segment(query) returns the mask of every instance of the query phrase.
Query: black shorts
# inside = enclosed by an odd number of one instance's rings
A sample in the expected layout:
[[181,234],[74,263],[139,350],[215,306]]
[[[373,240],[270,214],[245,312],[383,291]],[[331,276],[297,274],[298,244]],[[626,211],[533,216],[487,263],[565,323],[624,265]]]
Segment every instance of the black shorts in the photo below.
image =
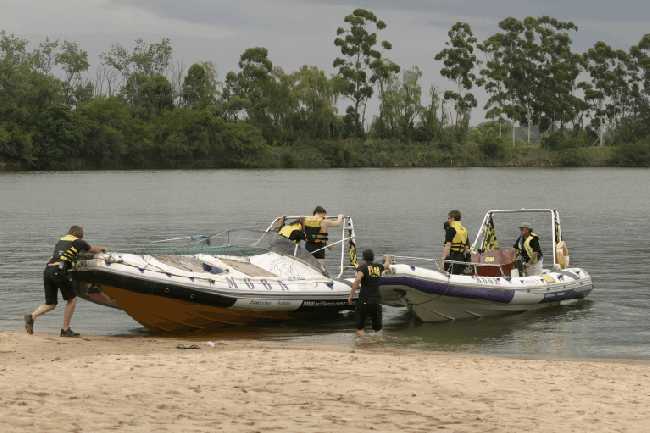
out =
[[325,259],[325,244],[313,243],[305,243],[305,249],[309,252],[316,251],[318,252],[311,254],[317,259]]
[[382,319],[382,308],[381,304],[374,302],[369,303],[368,301],[357,300],[355,311],[356,313],[356,329],[360,330],[364,329],[366,320],[369,315],[372,323],[372,329],[375,331],[379,331],[383,328]]
[[68,301],[73,299],[76,297],[76,293],[71,284],[67,276],[66,272],[55,266],[46,266],[44,273],[44,283],[45,303],[48,305],[56,305],[58,302],[58,291],[60,291],[64,300]]

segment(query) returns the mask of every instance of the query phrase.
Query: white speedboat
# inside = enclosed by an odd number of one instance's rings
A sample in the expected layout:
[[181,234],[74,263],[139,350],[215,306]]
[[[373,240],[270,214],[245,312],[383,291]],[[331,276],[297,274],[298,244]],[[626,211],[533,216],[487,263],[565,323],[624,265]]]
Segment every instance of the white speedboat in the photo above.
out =
[[[580,268],[568,266],[568,252],[562,238],[559,211],[552,209],[523,209],[519,210],[489,210],[472,246],[472,261],[467,264],[466,274],[454,275],[446,272],[439,262],[432,259],[400,256],[395,257],[403,262],[428,261],[436,263],[437,269],[396,262],[392,267],[393,273],[382,276],[380,286],[383,302],[388,305],[409,307],[422,322],[434,322],[504,315],[536,310],[569,303],[574,303],[585,298],[592,291],[592,280],[588,272]],[[542,269],[539,275],[519,276],[513,266],[515,251],[511,248],[495,248],[496,231],[494,221],[495,216],[514,215],[530,217],[541,216],[550,221],[551,228],[548,234],[552,251],[547,251],[547,257],[552,256],[552,268]]]
[[[225,324],[244,324],[264,320],[286,320],[298,316],[335,313],[353,308],[348,302],[351,281],[343,279],[343,273],[351,267],[345,264],[346,249],[354,245],[354,228],[352,219],[346,216],[341,233],[341,239],[328,247],[332,253],[341,254],[336,260],[336,276],[330,277],[323,265],[294,243],[278,234],[276,220],[265,231],[233,230],[211,236],[199,237],[203,242],[187,252],[135,254],[131,253],[109,252],[80,260],[71,274],[81,296],[93,302],[122,309],[149,330],[169,332],[206,329]],[[226,238],[225,243],[214,246],[215,238]],[[290,220],[301,217],[283,217]]]

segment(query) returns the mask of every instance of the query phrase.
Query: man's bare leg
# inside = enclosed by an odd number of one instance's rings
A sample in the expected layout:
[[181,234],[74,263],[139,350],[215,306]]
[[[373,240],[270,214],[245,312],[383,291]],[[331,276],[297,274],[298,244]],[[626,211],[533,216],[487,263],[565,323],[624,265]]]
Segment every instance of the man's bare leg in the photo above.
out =
[[55,309],[57,305],[53,305],[43,304],[38,307],[31,315],[33,320],[34,320],[38,317],[47,313]]
[[63,330],[67,330],[70,328],[70,324],[74,311],[75,311],[77,298],[76,297],[72,299],[67,301],[64,312]]
[[38,317],[46,313],[55,309],[56,305],[43,304],[39,306],[36,310],[29,315],[24,315],[26,333],[30,334],[34,334],[33,333],[34,320]]

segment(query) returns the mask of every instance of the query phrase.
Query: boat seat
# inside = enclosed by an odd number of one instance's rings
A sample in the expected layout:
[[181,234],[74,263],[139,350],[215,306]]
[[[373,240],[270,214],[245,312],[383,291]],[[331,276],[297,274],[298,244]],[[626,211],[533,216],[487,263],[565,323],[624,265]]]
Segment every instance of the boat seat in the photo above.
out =
[[266,270],[249,262],[222,258],[220,256],[219,260],[228,266],[250,277],[277,277],[277,275]]
[[513,265],[516,255],[516,250],[512,248],[506,248],[504,249],[497,249],[477,254],[472,254],[472,262],[475,263],[490,265],[499,265],[502,267],[490,266],[477,266],[477,276],[494,277],[510,277]]
[[202,261],[199,260],[192,256],[166,255],[162,255],[153,257],[163,264],[187,271],[192,272],[206,272]]

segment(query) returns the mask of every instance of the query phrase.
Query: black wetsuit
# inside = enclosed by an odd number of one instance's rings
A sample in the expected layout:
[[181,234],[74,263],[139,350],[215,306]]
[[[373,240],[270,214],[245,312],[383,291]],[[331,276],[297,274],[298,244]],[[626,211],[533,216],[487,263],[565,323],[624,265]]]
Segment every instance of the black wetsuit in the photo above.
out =
[[364,263],[357,268],[357,272],[362,272],[361,287],[356,304],[356,326],[358,330],[364,329],[366,320],[370,316],[374,332],[383,329],[381,299],[378,286],[378,282],[384,269],[383,265],[374,263],[368,264]]

